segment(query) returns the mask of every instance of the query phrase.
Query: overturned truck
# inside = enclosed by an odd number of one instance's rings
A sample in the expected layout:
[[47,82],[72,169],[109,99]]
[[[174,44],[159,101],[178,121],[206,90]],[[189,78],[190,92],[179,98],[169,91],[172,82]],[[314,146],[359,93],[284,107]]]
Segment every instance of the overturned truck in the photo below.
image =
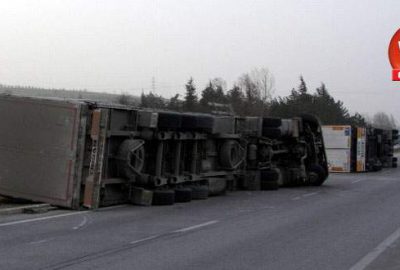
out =
[[394,156],[394,147],[398,140],[398,130],[394,129],[382,129],[371,127],[359,127],[348,125],[327,125],[322,127],[325,140],[325,144],[328,160],[328,167],[330,172],[359,172],[378,171],[384,168],[397,168],[397,157]]
[[308,115],[287,119],[217,115],[160,111],[74,100],[44,99],[3,95],[0,100],[0,195],[43,202],[74,209],[82,207],[93,208],[126,202],[161,205],[206,198],[210,195],[218,195],[230,190],[243,189],[256,190],[276,189],[280,186],[321,185],[328,176],[327,162],[320,124],[315,117]]

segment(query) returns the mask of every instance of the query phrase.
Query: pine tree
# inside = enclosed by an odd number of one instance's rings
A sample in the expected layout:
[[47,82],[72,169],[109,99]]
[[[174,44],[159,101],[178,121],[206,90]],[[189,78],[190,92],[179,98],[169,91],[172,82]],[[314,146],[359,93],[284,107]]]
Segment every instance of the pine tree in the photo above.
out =
[[210,109],[209,103],[215,103],[226,104],[227,102],[227,98],[224,93],[222,85],[220,85],[215,79],[212,81],[210,80],[205,89],[202,91],[201,96],[200,102],[201,110],[205,112],[209,112],[211,108]]
[[141,106],[144,107],[149,108],[153,108],[162,109],[166,107],[165,101],[164,100],[161,96],[154,94],[151,92],[148,94],[147,95],[142,92],[141,97]]
[[174,95],[176,96],[171,97],[168,103],[167,108],[171,110],[177,111],[181,111],[182,109],[182,102],[183,101],[179,100],[179,94]]
[[215,100],[216,94],[213,87],[212,82],[210,81],[205,89],[202,91],[201,96],[200,103],[202,111],[206,112],[209,111],[209,103],[212,102],[216,102]]
[[142,90],[140,101],[140,106],[143,107],[148,107],[146,96]]
[[198,107],[198,98],[196,93],[196,89],[193,80],[193,78],[190,78],[185,86],[186,88],[186,92],[184,102],[184,110],[187,111],[197,111]]
[[351,117],[343,102],[339,100],[335,100],[329,93],[324,83],[321,83],[321,86],[317,88],[315,94],[309,94],[306,84],[302,76],[300,79],[300,84],[297,90],[293,89],[290,96],[283,98],[276,98],[271,102],[270,109],[270,114],[279,117],[292,117],[307,113],[317,115],[323,124],[353,124],[359,126],[364,126],[365,120],[361,115],[357,113]]
[[361,115],[359,113],[355,113],[352,117],[351,115],[350,119],[349,124],[360,127],[365,127],[367,126],[367,122],[365,118]]
[[317,88],[316,91],[318,95],[322,97],[325,96],[329,96],[329,94],[324,83],[322,82],[320,87]]
[[300,76],[300,84],[298,88],[298,90],[300,94],[306,94],[308,90],[305,82],[303,76]]
[[228,91],[227,97],[228,103],[230,103],[235,113],[239,115],[244,115],[244,95],[242,91],[239,87],[235,85],[232,89]]

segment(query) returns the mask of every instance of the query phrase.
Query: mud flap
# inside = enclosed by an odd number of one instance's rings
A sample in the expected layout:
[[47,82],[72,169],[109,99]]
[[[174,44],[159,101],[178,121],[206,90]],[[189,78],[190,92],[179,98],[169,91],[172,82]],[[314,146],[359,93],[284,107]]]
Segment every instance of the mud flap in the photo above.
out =
[[83,206],[89,208],[94,209],[99,207],[100,203],[100,194],[102,174],[102,170],[106,137],[106,128],[108,120],[108,114],[102,113],[101,109],[97,109],[92,112],[92,119],[90,135],[92,140],[90,161],[89,170],[89,174],[87,178],[86,178],[84,191]]

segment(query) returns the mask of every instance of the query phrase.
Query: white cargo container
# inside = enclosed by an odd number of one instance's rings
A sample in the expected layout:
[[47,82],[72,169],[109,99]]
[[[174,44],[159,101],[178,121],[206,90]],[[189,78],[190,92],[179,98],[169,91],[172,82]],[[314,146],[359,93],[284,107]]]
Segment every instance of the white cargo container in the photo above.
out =
[[328,162],[328,168],[330,172],[351,172],[351,147],[352,129],[350,125],[332,125],[328,126],[324,126],[322,127]]
[[350,125],[332,125],[328,126],[322,126],[324,139],[326,149],[350,149],[351,147],[351,143],[352,129]]
[[351,150],[349,149],[326,149],[326,151],[328,162],[328,168],[330,172],[351,172]]
[[328,162],[328,167],[331,172],[353,172],[351,171],[361,172],[366,171],[366,128],[355,128],[349,125],[328,125],[322,127]]

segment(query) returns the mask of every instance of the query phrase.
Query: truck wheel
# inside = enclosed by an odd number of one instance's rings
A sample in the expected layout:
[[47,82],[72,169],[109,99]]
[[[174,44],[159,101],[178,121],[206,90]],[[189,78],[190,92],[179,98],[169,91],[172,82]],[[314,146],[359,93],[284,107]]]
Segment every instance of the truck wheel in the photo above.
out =
[[278,128],[263,128],[262,133],[263,136],[270,138],[280,138],[282,135],[282,133],[280,129]]
[[326,178],[326,172],[324,168],[318,164],[312,164],[309,168],[309,181],[310,185],[315,186],[321,186],[324,182]]
[[240,146],[238,142],[234,140],[229,140],[225,142],[224,142],[220,150],[220,162],[222,166],[223,167],[229,169],[234,169],[239,163],[241,159],[241,155]]
[[198,130],[211,131],[213,127],[214,123],[214,118],[211,116],[202,115],[190,114],[182,114],[182,129],[194,130]]
[[179,189],[175,189],[175,202],[179,202],[183,203],[186,202],[190,202],[192,199],[192,190],[189,188],[177,188]]
[[179,129],[181,126],[182,117],[180,113],[170,112],[158,112],[158,128],[163,129]]
[[209,178],[208,181],[209,196],[215,196],[222,195],[226,194],[227,186],[227,180],[223,178]]
[[139,174],[143,170],[145,157],[145,152],[143,140],[128,139],[123,141],[119,147],[118,154],[118,160],[117,165],[119,170],[123,176],[129,179],[132,179]]
[[198,129],[210,132],[212,131],[214,124],[214,117],[212,116],[208,116],[198,115],[197,118],[197,129]]
[[263,122],[262,124],[263,128],[276,128],[281,126],[282,122],[283,121],[279,118],[274,118],[266,117],[268,118],[263,118]]
[[170,205],[174,204],[175,200],[175,192],[172,190],[155,190],[154,192],[153,190],[153,195],[152,204],[155,205]]
[[205,185],[201,185],[197,186],[193,186],[191,187],[192,191],[192,199],[194,200],[198,200],[207,199],[209,194],[209,190],[207,186]]
[[195,115],[191,114],[182,114],[181,127],[184,130],[191,130],[196,129],[197,125],[197,119]]

